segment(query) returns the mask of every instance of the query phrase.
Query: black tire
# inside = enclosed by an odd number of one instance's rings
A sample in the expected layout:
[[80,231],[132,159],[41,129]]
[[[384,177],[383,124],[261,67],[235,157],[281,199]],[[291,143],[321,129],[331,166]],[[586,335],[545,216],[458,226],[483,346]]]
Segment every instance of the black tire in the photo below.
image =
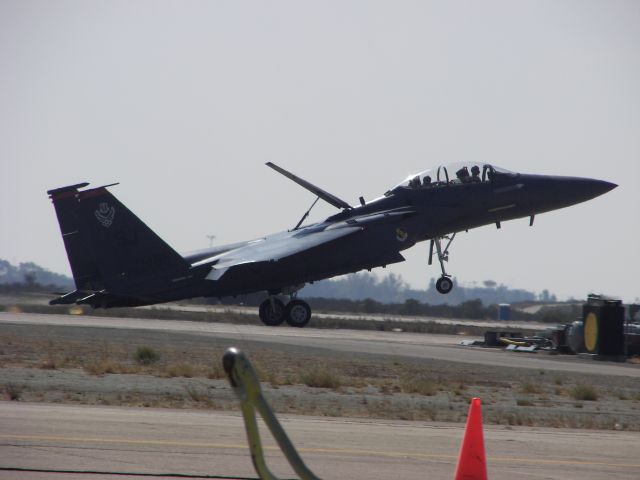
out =
[[311,318],[311,309],[307,302],[297,299],[293,299],[287,305],[285,311],[285,319],[288,324],[293,327],[301,328],[307,325]]
[[443,276],[438,279],[436,283],[436,288],[439,293],[443,294],[447,294],[452,290],[453,286],[454,285],[452,280],[448,277]]
[[260,304],[259,311],[259,316],[264,325],[271,326],[277,326],[283,323],[285,316],[285,307],[283,302],[277,298],[273,300],[273,307],[270,299],[267,299]]

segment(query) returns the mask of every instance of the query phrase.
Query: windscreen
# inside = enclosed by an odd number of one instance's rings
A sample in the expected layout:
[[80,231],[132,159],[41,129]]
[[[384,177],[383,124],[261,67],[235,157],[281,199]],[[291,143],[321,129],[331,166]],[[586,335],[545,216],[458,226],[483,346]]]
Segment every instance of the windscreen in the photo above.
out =
[[385,194],[388,195],[394,191],[401,188],[429,188],[453,184],[472,183],[477,183],[490,181],[496,175],[515,175],[515,173],[503,168],[484,163],[472,162],[459,162],[457,163],[443,165],[426,170],[407,176],[403,181],[396,185]]

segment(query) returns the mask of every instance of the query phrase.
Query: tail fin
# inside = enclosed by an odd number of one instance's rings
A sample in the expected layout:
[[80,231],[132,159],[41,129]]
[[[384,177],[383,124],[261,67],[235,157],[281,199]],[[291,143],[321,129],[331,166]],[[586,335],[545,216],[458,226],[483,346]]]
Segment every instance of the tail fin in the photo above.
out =
[[98,268],[89,250],[87,242],[80,236],[81,224],[77,211],[78,207],[77,193],[79,188],[83,188],[89,185],[87,182],[47,191],[53,202],[65,247],[77,290],[82,291],[101,290],[105,288]]
[[105,188],[111,185],[80,191],[88,183],[81,184],[47,191],[55,207],[77,289],[81,291],[104,291],[115,294],[135,295],[158,290],[172,276],[183,274],[190,267],[184,259]]

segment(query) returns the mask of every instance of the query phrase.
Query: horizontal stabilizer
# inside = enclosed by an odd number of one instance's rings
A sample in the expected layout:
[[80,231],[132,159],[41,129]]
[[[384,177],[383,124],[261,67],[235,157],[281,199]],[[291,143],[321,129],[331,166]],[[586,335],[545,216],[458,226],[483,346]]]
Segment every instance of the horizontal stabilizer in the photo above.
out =
[[85,187],[90,184],[87,182],[77,184],[53,189],[47,191],[47,194],[53,197],[69,192],[77,193],[78,190]]
[[347,202],[335,196],[297,176],[278,166],[271,162],[267,162],[266,165],[270,167],[316,195],[328,203],[337,208],[348,209],[352,208]]
[[74,304],[78,300],[82,298],[87,296],[89,292],[84,292],[77,290],[70,292],[63,295],[50,301],[49,304],[52,305],[63,305]]

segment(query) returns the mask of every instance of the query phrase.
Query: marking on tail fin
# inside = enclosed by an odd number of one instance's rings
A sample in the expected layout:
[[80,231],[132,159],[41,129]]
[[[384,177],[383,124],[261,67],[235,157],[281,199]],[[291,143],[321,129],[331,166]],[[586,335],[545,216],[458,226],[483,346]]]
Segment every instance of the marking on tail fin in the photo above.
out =
[[108,228],[112,225],[115,214],[115,209],[112,205],[110,208],[107,202],[101,202],[98,209],[94,211],[95,216],[100,223],[103,227]]

